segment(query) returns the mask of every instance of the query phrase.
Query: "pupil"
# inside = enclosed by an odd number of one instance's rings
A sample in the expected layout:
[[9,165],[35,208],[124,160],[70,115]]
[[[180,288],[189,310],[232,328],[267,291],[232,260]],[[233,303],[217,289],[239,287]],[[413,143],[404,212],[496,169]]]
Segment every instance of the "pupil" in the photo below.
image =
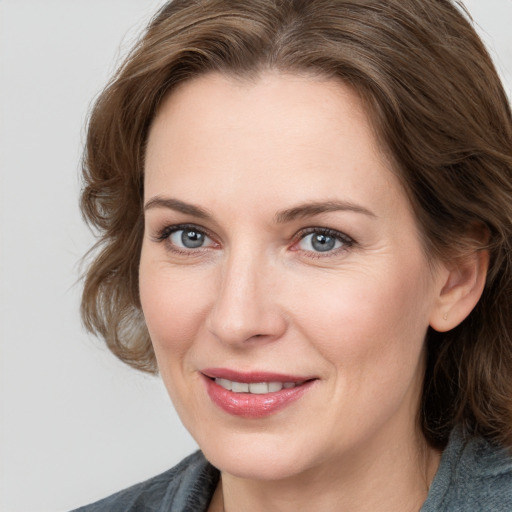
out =
[[194,248],[201,247],[204,241],[204,234],[191,230],[187,231],[185,229],[182,233],[181,240],[184,246],[188,248]]
[[312,241],[312,245],[316,251],[323,252],[328,251],[334,248],[335,244],[335,239],[330,236],[322,234],[318,234],[313,236]]

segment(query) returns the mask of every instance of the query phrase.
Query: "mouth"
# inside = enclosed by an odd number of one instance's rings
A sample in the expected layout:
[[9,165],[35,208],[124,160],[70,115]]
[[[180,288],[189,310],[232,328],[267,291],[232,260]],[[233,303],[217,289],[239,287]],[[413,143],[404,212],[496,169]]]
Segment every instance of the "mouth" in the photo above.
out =
[[201,371],[207,392],[212,402],[225,412],[237,416],[245,418],[262,418],[275,413],[287,407],[303,396],[313,385],[317,378],[260,372],[242,373],[225,369],[209,369]]
[[281,391],[283,389],[292,389],[303,384],[307,381],[292,382],[294,381],[280,382],[276,381],[264,382],[256,382],[252,383],[232,381],[227,379],[219,378],[215,378],[214,382],[226,390],[236,393],[265,394]]

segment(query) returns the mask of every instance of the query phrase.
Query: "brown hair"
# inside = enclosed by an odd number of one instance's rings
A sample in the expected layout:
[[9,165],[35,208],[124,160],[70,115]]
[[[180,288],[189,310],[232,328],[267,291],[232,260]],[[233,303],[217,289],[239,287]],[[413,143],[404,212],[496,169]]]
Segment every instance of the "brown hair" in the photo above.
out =
[[428,359],[420,417],[423,430],[431,445],[443,447],[454,424],[463,424],[466,429],[512,447],[512,130],[511,109],[488,53],[462,10],[448,0],[175,0],[160,9],[141,39],[96,102],[91,114],[83,163],[84,186],[81,201],[83,215],[101,235],[86,276],[81,312],[86,328],[104,337],[111,351],[134,368],[156,372],[155,358],[141,311],[138,290],[138,268],[143,229],[142,197],[145,147],[148,130],[163,97],[178,84],[212,70],[250,78],[266,67],[289,72],[312,72],[342,79],[361,94],[380,140],[392,158],[415,211],[428,254],[435,258],[448,258],[481,248],[468,235],[471,226],[484,225],[489,233],[490,268],[482,298],[468,318],[449,333],[427,332]]

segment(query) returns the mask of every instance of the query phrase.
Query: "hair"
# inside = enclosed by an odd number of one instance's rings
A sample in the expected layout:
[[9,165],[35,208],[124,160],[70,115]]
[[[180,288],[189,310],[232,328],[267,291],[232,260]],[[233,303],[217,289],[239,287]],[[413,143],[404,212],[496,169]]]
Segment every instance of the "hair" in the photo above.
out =
[[[427,362],[419,422],[430,445],[443,448],[454,425],[461,425],[467,430],[512,448],[512,117],[509,102],[490,58],[462,5],[446,0],[204,0],[176,0],[165,5],[150,22],[148,28],[95,103],[90,116],[83,162],[82,212],[99,237],[85,277],[81,313],[86,328],[104,338],[111,351],[124,362],[142,371],[157,372],[155,357],[142,314],[138,288],[138,269],[143,233],[143,183],[145,150],[149,128],[164,96],[186,80],[215,71],[238,77],[256,78],[264,69],[297,74],[307,72],[341,80],[360,94],[381,144],[389,155],[409,197],[429,259],[450,259],[485,248],[490,254],[489,272],[481,299],[466,320],[450,332],[427,331]],[[475,228],[484,226],[489,238],[485,245],[474,236]]]

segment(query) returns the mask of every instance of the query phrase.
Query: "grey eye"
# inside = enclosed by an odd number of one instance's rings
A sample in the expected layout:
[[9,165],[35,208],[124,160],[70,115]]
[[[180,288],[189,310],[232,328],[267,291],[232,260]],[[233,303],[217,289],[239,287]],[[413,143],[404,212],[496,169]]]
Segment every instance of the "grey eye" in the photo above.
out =
[[318,232],[314,232],[307,235],[300,240],[299,244],[300,250],[319,252],[326,252],[342,247],[343,243],[341,240],[332,235],[326,233]]
[[191,249],[195,249],[200,248],[206,245],[210,245],[212,241],[206,234],[200,231],[193,228],[188,228],[184,229],[180,229],[173,232],[169,237],[169,239],[173,245],[182,248]]

